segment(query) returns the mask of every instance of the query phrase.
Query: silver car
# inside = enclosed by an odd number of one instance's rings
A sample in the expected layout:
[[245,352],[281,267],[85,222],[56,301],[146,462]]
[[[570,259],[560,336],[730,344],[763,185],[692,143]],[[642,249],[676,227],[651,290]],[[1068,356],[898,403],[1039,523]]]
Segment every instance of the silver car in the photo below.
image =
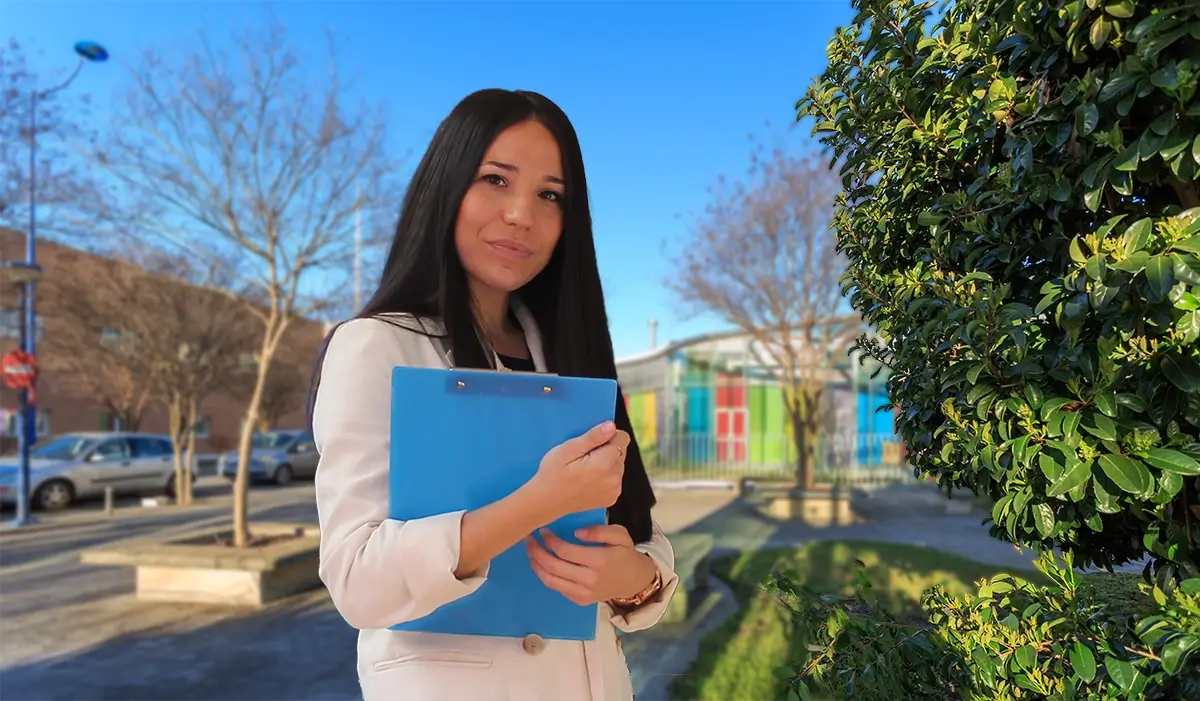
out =
[[[62,509],[79,500],[103,496],[106,487],[112,487],[115,495],[144,494],[174,494],[174,467],[173,444],[169,437],[157,434],[94,432],[81,432],[60,435],[43,440],[31,448],[30,479],[31,508],[48,510]],[[19,463],[17,455],[0,458],[0,504],[7,506],[16,505]]]
[[[288,484],[295,478],[312,479],[315,475],[319,457],[312,435],[300,430],[275,430],[256,434],[252,439],[249,467],[249,478],[252,483],[272,483],[282,486]],[[236,450],[222,455],[219,461],[218,474],[230,480],[236,479],[238,455]]]

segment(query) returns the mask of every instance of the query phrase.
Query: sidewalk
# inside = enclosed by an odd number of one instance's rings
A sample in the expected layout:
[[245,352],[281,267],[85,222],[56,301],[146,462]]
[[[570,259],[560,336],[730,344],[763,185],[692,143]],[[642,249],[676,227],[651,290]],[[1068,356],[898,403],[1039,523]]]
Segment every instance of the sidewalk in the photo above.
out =
[[[24,606],[6,596],[6,605],[25,609],[22,615],[0,617],[0,697],[8,699],[275,699],[359,699],[355,668],[355,632],[343,623],[324,590],[312,591],[259,611],[238,611],[218,607],[143,603],[132,598],[133,572],[77,568],[70,577],[57,570],[38,572],[43,587],[72,587],[81,595],[66,606]],[[793,547],[809,540],[850,538],[917,543],[1007,567],[1028,567],[1028,557],[989,537],[979,515],[951,517],[917,510],[909,518],[825,529],[770,522],[728,491],[661,490],[655,516],[666,532],[711,532],[720,550],[762,547]],[[695,655],[700,638],[737,610],[732,598],[718,582],[689,623],[655,628],[627,636],[625,646],[639,701],[664,701],[671,678],[685,671]],[[89,582],[106,584],[91,594]]]

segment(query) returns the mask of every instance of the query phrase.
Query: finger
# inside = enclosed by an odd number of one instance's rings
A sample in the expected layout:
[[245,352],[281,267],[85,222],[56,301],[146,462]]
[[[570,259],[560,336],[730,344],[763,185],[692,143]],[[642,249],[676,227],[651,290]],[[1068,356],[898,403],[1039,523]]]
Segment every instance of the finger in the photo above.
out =
[[[612,524],[608,525],[594,526],[576,531],[576,537],[583,541],[618,546],[632,547],[634,544],[626,528],[620,525]],[[585,545],[583,549],[588,549]]]
[[558,577],[585,587],[593,584],[598,578],[597,574],[589,568],[558,557],[553,553],[540,545],[535,539],[529,538],[526,543],[531,563],[542,568]]
[[595,597],[590,590],[578,584],[558,576],[535,564],[533,568],[536,575],[546,586],[562,594],[569,600],[579,605],[587,605],[595,602]]
[[595,569],[600,565],[603,554],[594,547],[571,543],[560,538],[547,529],[542,529],[541,534],[546,546],[553,555],[568,562],[591,569]]
[[623,468],[630,440],[628,434],[619,431],[617,435],[610,441],[594,449],[585,457],[595,464],[600,465],[618,465]]
[[614,422],[608,421],[594,427],[581,436],[569,440],[558,446],[564,451],[564,455],[569,462],[583,457],[593,450],[608,443],[617,432]]

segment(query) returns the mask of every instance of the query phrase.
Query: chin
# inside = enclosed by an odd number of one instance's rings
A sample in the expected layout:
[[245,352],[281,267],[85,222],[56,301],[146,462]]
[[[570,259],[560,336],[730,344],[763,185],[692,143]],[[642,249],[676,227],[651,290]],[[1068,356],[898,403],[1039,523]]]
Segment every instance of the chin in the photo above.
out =
[[520,274],[515,271],[504,269],[481,270],[482,274],[474,275],[479,282],[491,289],[508,293],[512,293],[518,290],[531,280],[535,275]]

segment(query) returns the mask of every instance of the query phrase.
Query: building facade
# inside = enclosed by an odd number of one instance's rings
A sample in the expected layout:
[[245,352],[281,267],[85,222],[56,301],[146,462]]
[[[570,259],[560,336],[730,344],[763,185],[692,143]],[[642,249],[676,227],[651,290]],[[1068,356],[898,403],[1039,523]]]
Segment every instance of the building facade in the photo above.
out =
[[[798,462],[794,434],[778,375],[758,360],[751,337],[739,331],[698,336],[617,361],[618,377],[641,450],[652,472],[711,477],[746,475],[789,476]],[[848,359],[822,377],[826,385],[816,469],[819,477],[831,480],[834,472],[861,478],[899,476],[903,471],[903,452],[884,385],[886,375],[872,376],[877,368],[871,360],[864,368]]]
[[[37,296],[36,351],[40,371],[37,391],[38,437],[78,431],[136,430],[167,434],[168,428],[167,408],[156,402],[146,401],[136,426],[123,425],[119,416],[107,408],[90,383],[82,380],[77,363],[68,362],[64,356],[78,345],[78,328],[65,329],[64,324],[79,324],[56,311],[56,301],[44,292]],[[296,365],[280,375],[288,386],[271,389],[289,395],[272,397],[277,403],[271,428],[301,428],[306,420],[303,398],[307,390],[307,377],[327,327],[321,322],[298,318],[283,340],[285,361]],[[236,447],[244,417],[245,400],[254,386],[254,357],[246,357],[245,379],[235,382],[232,390],[212,393],[201,405],[196,447],[200,454],[220,452]],[[38,240],[36,253],[38,265],[42,268],[43,291],[51,280],[69,278],[86,286],[110,270],[114,262],[52,241]],[[19,347],[22,317],[19,308],[20,290],[6,282],[0,290],[0,356]],[[18,426],[18,392],[0,385],[0,454],[9,454],[16,450]],[[0,228],[0,260],[24,260],[25,233]],[[177,280],[163,278],[161,284],[180,286],[184,294],[211,295],[212,291],[190,287]],[[262,322],[244,312],[246,329],[256,329]],[[120,336],[119,328],[94,329],[96,334]],[[199,303],[197,313],[219,313],[215,308]],[[68,346],[61,340],[70,334],[75,345]],[[131,304],[129,315],[145,313]]]

